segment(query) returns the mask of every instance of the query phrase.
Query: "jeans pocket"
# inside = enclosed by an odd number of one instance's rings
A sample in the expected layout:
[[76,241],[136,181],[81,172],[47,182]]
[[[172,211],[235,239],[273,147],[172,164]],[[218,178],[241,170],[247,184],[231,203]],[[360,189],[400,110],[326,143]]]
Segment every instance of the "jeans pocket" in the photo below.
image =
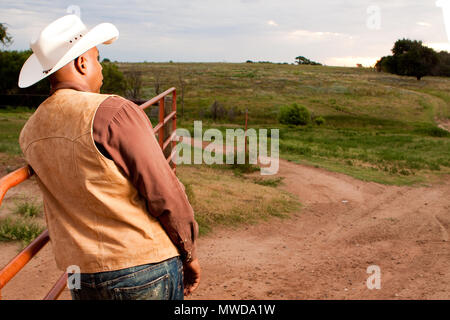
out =
[[165,275],[146,283],[135,286],[119,287],[114,288],[114,292],[117,299],[124,300],[166,300],[169,298],[170,282],[170,278],[169,274],[165,274]]

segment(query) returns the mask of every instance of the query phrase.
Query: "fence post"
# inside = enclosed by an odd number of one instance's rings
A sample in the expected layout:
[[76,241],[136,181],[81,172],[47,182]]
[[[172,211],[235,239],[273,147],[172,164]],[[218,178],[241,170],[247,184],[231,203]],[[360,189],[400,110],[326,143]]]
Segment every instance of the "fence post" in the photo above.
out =
[[[177,104],[176,102],[177,98],[176,94],[176,90],[173,91],[172,102],[172,112],[174,111],[176,112],[177,110]],[[177,125],[176,127],[177,115],[176,113],[172,120],[172,130],[170,131],[176,131]],[[171,144],[171,149],[174,150],[175,150],[177,142],[175,139],[174,139]],[[176,168],[175,159],[175,155],[172,161],[172,166],[175,173]]]
[[[163,98],[159,100],[159,123],[163,123],[165,115],[165,109],[164,98]],[[158,135],[160,148],[162,149],[163,148],[164,138],[164,124],[159,130]]]
[[[172,105],[172,97],[168,96],[167,96],[163,99],[165,100],[164,105],[164,117],[165,117],[171,113]],[[164,125],[168,127],[166,129],[164,132],[164,137],[163,141],[166,141],[170,136],[172,132],[173,122],[174,121],[169,121]],[[163,152],[167,159],[170,155],[172,151],[172,143],[169,143],[166,148]]]

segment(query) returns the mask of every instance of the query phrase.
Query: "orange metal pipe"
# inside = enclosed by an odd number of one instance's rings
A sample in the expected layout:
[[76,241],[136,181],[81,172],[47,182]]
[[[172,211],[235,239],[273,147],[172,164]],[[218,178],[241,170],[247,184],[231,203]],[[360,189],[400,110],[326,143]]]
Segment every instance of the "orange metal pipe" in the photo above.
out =
[[60,278],[59,278],[55,284],[44,298],[43,300],[56,300],[60,295],[64,289],[67,283],[68,274],[67,273],[63,273]]
[[8,263],[0,272],[0,289],[4,287],[33,257],[49,240],[48,230],[45,230],[35,239],[23,250]]
[[159,102],[159,121],[158,125],[160,125],[158,135],[159,140],[159,144],[161,148],[162,149],[164,142],[164,121],[165,109],[164,98],[161,98]]
[[176,89],[177,88],[173,87],[167,90],[155,97],[144,103],[139,106],[142,109],[144,109],[154,104],[165,97],[167,95],[172,92],[176,90]]
[[[176,125],[177,115],[176,117],[177,109],[177,104],[176,100],[177,98],[176,94],[176,90],[173,91],[172,102],[172,113],[174,113],[173,119],[172,122],[172,128],[173,134],[171,135],[175,136],[176,132]],[[172,138],[172,150],[175,150],[177,142]],[[176,165],[175,161],[172,161],[174,173],[176,170]]]
[[158,132],[159,129],[161,129],[161,127],[165,125],[168,121],[174,117],[176,117],[176,111],[174,112],[172,112],[164,118],[162,122],[160,122],[154,127],[154,131],[155,133]]
[[[166,159],[169,164],[170,164],[170,163],[175,155],[176,154],[176,150],[173,150],[172,152],[167,159]],[[173,169],[175,169],[174,167]]]
[[7,191],[11,188],[24,181],[30,177],[33,173],[33,172],[31,168],[32,167],[26,166],[12,172],[5,176],[0,179],[0,205]]
[[244,138],[245,148],[245,156],[247,153],[247,131],[248,115],[248,108],[246,109],[245,118],[245,134]]
[[172,143],[175,142],[177,141],[174,141],[175,135],[176,137],[176,133],[177,132],[173,131],[170,137],[165,141],[163,146],[163,150],[167,149],[166,148],[170,143],[171,141]]

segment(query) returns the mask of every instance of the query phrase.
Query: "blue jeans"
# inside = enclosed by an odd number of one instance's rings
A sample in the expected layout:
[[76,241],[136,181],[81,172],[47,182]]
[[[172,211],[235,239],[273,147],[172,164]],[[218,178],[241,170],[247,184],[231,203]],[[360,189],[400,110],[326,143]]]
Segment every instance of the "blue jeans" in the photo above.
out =
[[118,270],[95,273],[81,273],[81,289],[71,289],[72,300],[184,300],[183,272],[181,259],[178,256],[161,262],[136,266],[124,269]]

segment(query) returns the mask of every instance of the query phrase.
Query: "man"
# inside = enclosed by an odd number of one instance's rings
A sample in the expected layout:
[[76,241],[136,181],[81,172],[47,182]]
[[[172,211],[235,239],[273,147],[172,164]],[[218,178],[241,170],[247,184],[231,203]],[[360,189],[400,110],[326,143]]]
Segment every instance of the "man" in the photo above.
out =
[[75,266],[81,271],[81,288],[71,288],[72,299],[183,299],[198,287],[201,273],[196,253],[196,239],[198,235],[198,226],[183,187],[172,171],[156,141],[150,121],[143,111],[132,102],[117,96],[99,94],[103,79],[96,45],[112,43],[119,35],[113,24],[103,23],[88,31],[77,15],[67,15],[53,22],[43,30],[37,40],[31,43],[33,54],[24,64],[19,77],[19,87],[28,87],[49,75],[51,84],[51,96],[42,103],[26,123],[20,135],[20,145],[25,158],[36,174],[36,180],[43,194],[45,216],[57,266],[62,270]]

